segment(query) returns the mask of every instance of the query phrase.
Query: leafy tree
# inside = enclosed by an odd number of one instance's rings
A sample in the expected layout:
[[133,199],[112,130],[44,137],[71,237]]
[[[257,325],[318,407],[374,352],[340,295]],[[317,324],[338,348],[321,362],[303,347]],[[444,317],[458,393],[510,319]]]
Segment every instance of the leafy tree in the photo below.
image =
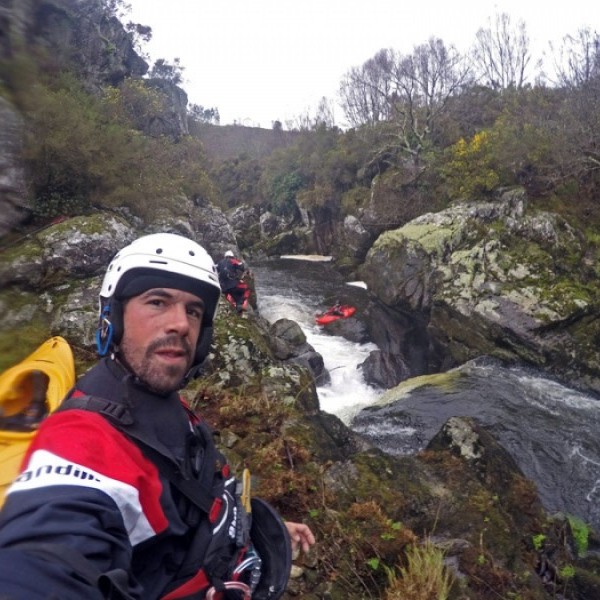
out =
[[204,106],[196,104],[191,104],[188,110],[188,113],[190,117],[200,123],[211,123],[217,125],[220,123],[220,117],[218,109],[217,107],[205,108]]
[[100,0],[101,6],[111,15],[115,16],[120,19],[130,12],[131,6],[124,0]]
[[261,162],[246,155],[241,155],[233,159],[226,160],[218,164],[211,172],[219,188],[220,196],[223,200],[220,204],[226,209],[246,204],[251,206],[258,203],[262,200],[259,190],[259,184],[263,169]]
[[125,26],[125,29],[131,37],[134,46],[138,52],[144,54],[143,49],[143,44],[149,42],[152,38],[152,29],[151,27],[129,21]]
[[442,169],[452,199],[468,197],[475,198],[488,194],[499,186],[524,185],[533,197],[548,191],[552,186],[551,181],[559,171],[556,150],[559,144],[558,134],[560,127],[557,118],[561,103],[560,95],[550,90],[540,90],[515,92],[506,95],[504,108],[492,126],[478,132],[468,140],[461,139],[446,151],[447,162]]
[[27,113],[28,134],[25,145],[24,157],[32,179],[32,193],[36,215],[44,217],[85,213],[93,208],[119,208],[126,206],[135,214],[147,219],[165,207],[165,200],[183,193],[190,197],[215,198],[215,189],[208,177],[202,146],[199,140],[184,138],[177,143],[165,136],[153,138],[144,135],[134,128],[136,117],[130,113],[129,98],[139,102],[141,97],[152,100],[144,86],[138,87],[139,81],[132,81],[121,89],[112,89],[103,97],[91,96],[74,78],[64,75],[47,85],[38,83],[28,96]]
[[101,117],[96,100],[79,89],[72,82],[65,89],[52,90],[39,84],[34,87],[29,106],[28,133],[25,146],[25,156],[32,178],[34,198],[34,210],[38,215],[53,216],[61,214],[76,214],[90,207],[90,193],[100,184],[93,171],[102,144],[95,145],[103,134]]
[[152,78],[162,79],[170,82],[176,85],[180,85],[183,81],[183,74],[184,68],[180,63],[180,58],[174,58],[172,64],[166,61],[166,59],[161,58],[156,60],[148,75]]
[[304,181],[301,175],[295,171],[277,176],[272,182],[269,197],[271,204],[272,211],[276,214],[289,217],[296,215],[298,208],[296,200],[298,192],[304,187]]
[[107,87],[104,91],[105,110],[107,110],[110,117],[122,124],[137,129],[142,130],[147,123],[153,119],[161,116],[167,109],[166,98],[160,91],[149,86],[141,79],[128,78],[118,87]]

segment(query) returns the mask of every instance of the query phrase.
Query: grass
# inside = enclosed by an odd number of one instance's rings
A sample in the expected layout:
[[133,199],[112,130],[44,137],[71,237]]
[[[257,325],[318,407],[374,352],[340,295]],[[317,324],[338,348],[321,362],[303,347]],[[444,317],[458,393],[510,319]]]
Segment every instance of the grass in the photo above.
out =
[[385,600],[447,600],[453,581],[453,576],[444,563],[444,553],[432,543],[428,537],[419,545],[411,545],[406,552],[407,565],[399,567],[399,572],[390,569],[389,576],[389,585],[386,591]]

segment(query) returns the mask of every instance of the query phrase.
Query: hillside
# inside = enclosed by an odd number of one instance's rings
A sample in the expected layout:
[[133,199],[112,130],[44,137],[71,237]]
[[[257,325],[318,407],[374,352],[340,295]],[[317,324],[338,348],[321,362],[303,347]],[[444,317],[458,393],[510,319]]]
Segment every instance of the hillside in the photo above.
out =
[[226,125],[220,126],[204,123],[192,123],[190,127],[190,134],[198,137],[202,142],[208,157],[217,162],[238,157],[243,154],[256,159],[263,159],[268,157],[276,150],[292,146],[298,137],[298,132],[233,125]]

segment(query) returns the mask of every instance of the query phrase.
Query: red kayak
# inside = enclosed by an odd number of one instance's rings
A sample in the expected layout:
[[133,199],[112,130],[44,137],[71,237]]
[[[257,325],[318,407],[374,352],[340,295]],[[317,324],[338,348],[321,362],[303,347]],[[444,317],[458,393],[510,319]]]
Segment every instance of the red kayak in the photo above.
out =
[[356,308],[352,306],[348,305],[337,305],[330,308],[324,313],[316,317],[316,323],[320,325],[325,325],[340,319],[344,319],[352,316],[356,312]]

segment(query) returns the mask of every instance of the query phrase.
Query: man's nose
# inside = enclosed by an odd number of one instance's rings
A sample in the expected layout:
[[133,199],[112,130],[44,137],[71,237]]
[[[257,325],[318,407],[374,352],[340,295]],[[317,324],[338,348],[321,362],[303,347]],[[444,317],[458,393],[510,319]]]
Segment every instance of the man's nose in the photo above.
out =
[[174,331],[181,335],[185,335],[189,332],[190,326],[187,308],[184,303],[174,303],[170,308],[167,324],[169,331]]

